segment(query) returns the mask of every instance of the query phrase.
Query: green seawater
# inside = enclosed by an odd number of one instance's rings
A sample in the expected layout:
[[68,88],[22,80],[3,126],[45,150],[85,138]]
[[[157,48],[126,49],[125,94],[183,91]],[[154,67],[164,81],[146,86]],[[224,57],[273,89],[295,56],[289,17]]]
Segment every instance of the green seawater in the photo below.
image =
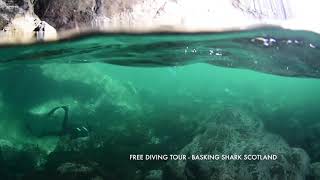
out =
[[[134,34],[94,34],[62,40],[54,43],[12,46],[1,46],[0,54],[0,179],[122,179],[126,180],[163,179],[224,179],[227,175],[236,179],[312,179],[317,176],[313,173],[316,162],[320,162],[320,110],[320,72],[319,35],[310,32],[285,30],[276,28],[265,28],[238,32],[184,34],[180,33]],[[188,156],[192,154],[242,154],[276,154],[280,158],[269,163],[262,161],[195,161],[187,160],[180,175],[181,165],[174,164],[180,161],[153,160],[130,160],[130,155],[141,154],[184,154]],[[248,167],[248,172],[240,169]]]

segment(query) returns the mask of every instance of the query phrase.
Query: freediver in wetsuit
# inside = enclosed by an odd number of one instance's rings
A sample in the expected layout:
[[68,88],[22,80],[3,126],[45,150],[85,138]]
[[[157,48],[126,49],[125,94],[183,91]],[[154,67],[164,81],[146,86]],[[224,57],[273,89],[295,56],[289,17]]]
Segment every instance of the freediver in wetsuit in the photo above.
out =
[[[60,131],[51,131],[42,133],[36,136],[39,136],[37,137],[56,136],[68,136],[73,139],[76,138],[82,137],[86,137],[89,135],[89,131],[87,127],[83,126],[77,127],[73,127],[68,124],[69,116],[69,110],[68,106],[59,106],[54,108],[45,115],[46,118],[45,119],[49,118],[59,109],[65,110],[64,111],[64,116],[62,124],[61,129]],[[30,132],[31,131],[32,133],[32,130],[29,126],[28,128]]]

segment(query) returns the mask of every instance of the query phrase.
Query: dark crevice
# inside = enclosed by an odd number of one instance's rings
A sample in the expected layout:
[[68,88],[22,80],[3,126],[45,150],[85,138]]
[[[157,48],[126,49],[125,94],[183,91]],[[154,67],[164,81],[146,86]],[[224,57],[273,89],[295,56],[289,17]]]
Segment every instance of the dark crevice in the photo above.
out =
[[101,14],[101,12],[102,0],[95,0],[94,13],[97,14]]

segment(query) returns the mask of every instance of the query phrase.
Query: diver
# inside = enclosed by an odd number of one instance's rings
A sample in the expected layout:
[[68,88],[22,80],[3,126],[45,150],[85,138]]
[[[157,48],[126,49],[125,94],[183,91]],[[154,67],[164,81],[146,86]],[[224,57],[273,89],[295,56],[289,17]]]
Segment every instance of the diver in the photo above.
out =
[[[61,109],[64,111],[64,115],[61,127],[61,129],[57,131],[50,131],[42,132],[42,133],[35,136],[39,137],[54,136],[60,136],[58,137],[64,136],[68,136],[72,139],[89,136],[89,132],[88,127],[82,126],[77,127],[73,126],[70,125],[68,121],[69,121],[69,110],[68,106],[59,106],[54,108],[47,113],[42,120],[48,120],[57,110]],[[29,124],[28,126],[27,124],[27,129],[32,133],[33,131]]]

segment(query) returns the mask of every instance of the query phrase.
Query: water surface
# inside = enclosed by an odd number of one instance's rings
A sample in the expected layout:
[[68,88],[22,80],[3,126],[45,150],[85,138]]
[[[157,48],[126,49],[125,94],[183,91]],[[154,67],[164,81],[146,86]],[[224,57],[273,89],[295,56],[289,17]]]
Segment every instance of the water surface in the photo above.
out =
[[[207,33],[93,34],[51,43],[26,45],[4,46],[0,47],[0,136],[0,149],[18,153],[18,156],[8,156],[4,153],[0,154],[0,179],[30,179],[83,178],[83,173],[76,174],[66,167],[73,166],[67,163],[77,164],[78,168],[83,166],[96,169],[92,172],[84,173],[86,177],[100,177],[104,179],[145,179],[150,170],[161,170],[165,173],[168,165],[173,172],[179,170],[165,161],[154,161],[142,162],[128,161],[129,154],[176,154],[184,152],[196,140],[210,131],[213,135],[207,138],[218,147],[222,143],[228,143],[239,148],[229,150],[236,151],[244,149],[261,153],[279,154],[289,158],[297,147],[307,152],[306,159],[310,156],[310,163],[319,162],[320,106],[319,42],[320,36],[311,32],[286,30],[275,28],[262,28],[245,31],[217,33]],[[297,173],[307,178],[309,170],[293,170],[297,165],[284,164],[279,163],[281,168],[269,177],[280,177],[290,171],[291,175]],[[54,108],[66,105],[69,109],[67,125],[63,126],[65,114],[61,108],[51,113]],[[237,169],[245,166],[230,162],[229,166]],[[257,167],[271,168],[271,164],[253,164]],[[209,144],[203,143],[209,153],[215,153]],[[219,129],[233,134],[227,136],[220,136]],[[187,170],[197,174],[197,164],[193,164],[194,168]],[[272,137],[270,142],[264,142],[264,136]],[[232,138],[241,140],[242,146],[234,142]],[[219,173],[221,164],[213,164]],[[178,179],[167,175],[164,179]],[[257,129],[256,124],[262,124]]]

